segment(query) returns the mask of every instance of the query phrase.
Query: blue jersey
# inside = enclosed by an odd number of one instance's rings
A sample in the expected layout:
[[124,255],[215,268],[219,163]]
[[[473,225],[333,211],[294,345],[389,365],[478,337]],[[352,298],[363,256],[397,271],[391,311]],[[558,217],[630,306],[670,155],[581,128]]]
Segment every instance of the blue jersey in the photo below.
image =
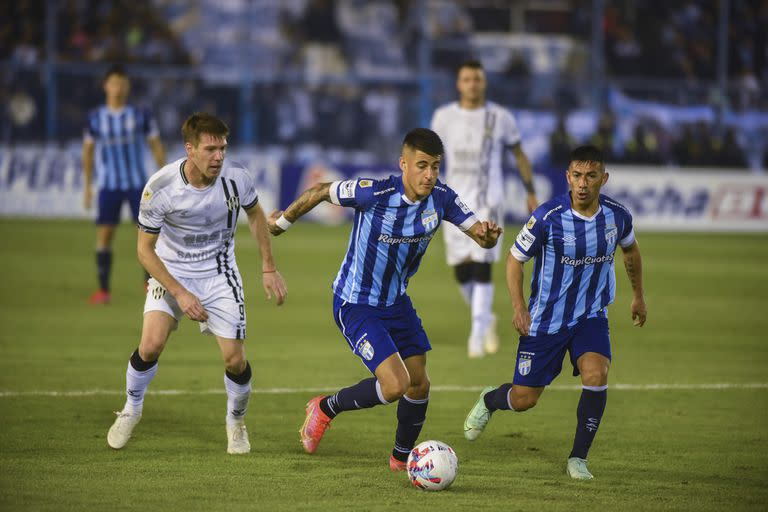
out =
[[570,195],[567,193],[554,198],[538,207],[518,235],[510,253],[519,261],[524,262],[535,256],[529,304],[531,319],[530,336],[553,334],[575,325],[580,319],[606,316],[605,308],[615,299],[614,255],[617,245],[628,248],[635,240],[631,215],[625,207],[604,195],[600,195],[598,211],[588,219],[571,209]]
[[147,177],[145,158],[146,138],[157,137],[159,133],[156,123],[148,111],[127,104],[121,109],[116,111],[103,106],[89,112],[87,127],[85,131],[85,140],[96,143],[94,159],[97,181],[101,189],[114,190],[142,189],[146,183]]
[[392,176],[383,180],[360,179],[334,182],[330,189],[331,203],[356,208],[353,228],[350,237],[347,252],[333,285],[334,294],[348,303],[363,304],[380,307],[393,305],[404,294],[410,278],[416,273],[423,255],[443,218],[466,232],[476,221],[475,216],[453,190],[438,181],[429,196],[418,202],[410,202],[404,194],[403,182],[400,176]]

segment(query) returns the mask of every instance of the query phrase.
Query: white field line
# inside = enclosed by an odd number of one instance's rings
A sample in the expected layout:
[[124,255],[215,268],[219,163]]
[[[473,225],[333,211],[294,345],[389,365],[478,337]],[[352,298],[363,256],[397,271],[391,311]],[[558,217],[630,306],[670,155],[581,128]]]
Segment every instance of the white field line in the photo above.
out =
[[[628,391],[656,391],[695,390],[768,389],[768,382],[756,383],[712,383],[690,384],[661,383],[641,384],[609,384],[609,390]],[[0,392],[0,398],[31,397],[77,397],[100,396],[117,396],[126,394],[124,390],[91,389],[87,390],[70,390],[66,391],[44,390],[16,391],[9,390]],[[254,388],[251,393],[268,395],[277,394],[331,393],[338,390],[340,387],[277,388]],[[223,388],[195,390],[170,389],[149,390],[147,394],[172,396],[185,395],[223,395],[225,392]],[[479,392],[483,386],[471,386],[443,385],[441,386],[432,386],[431,391],[438,392]],[[581,389],[581,385],[551,385],[546,389],[554,391],[576,391]]]

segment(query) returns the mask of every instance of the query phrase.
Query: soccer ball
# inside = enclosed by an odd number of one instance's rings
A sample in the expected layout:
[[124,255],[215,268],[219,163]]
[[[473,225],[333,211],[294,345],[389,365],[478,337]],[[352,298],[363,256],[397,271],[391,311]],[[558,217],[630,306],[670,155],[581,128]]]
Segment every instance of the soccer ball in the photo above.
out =
[[433,440],[429,440],[419,444],[411,450],[407,462],[407,473],[412,484],[420,489],[430,491],[439,491],[448,488],[453,482],[456,477],[458,468],[458,459],[453,449],[445,443]]

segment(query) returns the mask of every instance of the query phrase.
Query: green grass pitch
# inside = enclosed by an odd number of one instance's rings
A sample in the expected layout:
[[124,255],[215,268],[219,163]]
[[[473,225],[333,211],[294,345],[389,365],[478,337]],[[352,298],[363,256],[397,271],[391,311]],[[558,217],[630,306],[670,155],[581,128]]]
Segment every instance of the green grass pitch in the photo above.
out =
[[[245,283],[249,327],[247,345],[255,389],[247,417],[253,453],[238,458],[225,454],[223,372],[215,343],[186,320],[170,341],[150,390],[179,390],[181,394],[148,394],[143,419],[126,449],[116,452],[106,446],[106,432],[121,404],[126,361],[139,340],[143,295],[133,226],[121,226],[116,240],[112,304],[101,308],[85,304],[95,285],[93,226],[89,223],[0,219],[0,259],[3,268],[0,304],[0,510],[326,510],[395,510],[405,506],[428,510],[765,510],[768,505],[768,239],[765,235],[663,234],[637,233],[643,254],[649,319],[645,329],[633,328],[629,313],[630,288],[621,262],[617,262],[618,294],[610,313],[614,358],[607,410],[589,458],[594,482],[572,482],[563,471],[574,430],[578,381],[565,370],[535,408],[523,414],[496,414],[482,438],[471,444],[462,438],[462,422],[480,387],[510,380],[516,343],[501,263],[495,267],[496,304],[503,344],[500,354],[480,360],[466,360],[468,314],[443,258],[443,240],[435,239],[409,289],[433,345],[428,368],[434,388],[422,439],[439,439],[453,446],[459,457],[459,475],[451,490],[425,494],[411,487],[403,474],[392,474],[386,466],[396,423],[394,406],[340,415],[313,457],[302,452],[297,433],[311,388],[337,389],[367,376],[364,366],[350,354],[331,317],[331,283],[347,245],[348,225],[334,228],[300,224],[274,242],[276,258],[290,289],[288,303],[280,308],[264,300],[257,249],[243,227],[238,234],[238,261]],[[672,389],[621,389],[620,385],[691,385]],[[35,392],[94,392],[79,396],[30,393]],[[712,383],[732,384],[727,389],[701,389]],[[510,227],[505,250],[517,228]]]

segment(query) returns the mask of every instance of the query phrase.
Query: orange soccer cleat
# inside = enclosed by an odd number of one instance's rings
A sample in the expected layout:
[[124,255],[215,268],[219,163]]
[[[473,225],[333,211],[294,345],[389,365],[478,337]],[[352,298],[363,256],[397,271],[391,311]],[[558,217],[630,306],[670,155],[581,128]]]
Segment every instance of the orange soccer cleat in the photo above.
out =
[[407,469],[407,462],[401,461],[397,459],[392,455],[390,455],[389,464],[390,469],[395,472],[404,471]]
[[305,451],[311,454],[315,452],[325,432],[330,426],[331,419],[322,411],[318,403],[325,397],[321,395],[313,398],[307,403],[306,410],[306,418],[300,430],[301,441]]
[[111,300],[111,296],[109,292],[103,289],[99,289],[90,296],[88,300],[89,304],[95,305],[104,304],[109,304]]

